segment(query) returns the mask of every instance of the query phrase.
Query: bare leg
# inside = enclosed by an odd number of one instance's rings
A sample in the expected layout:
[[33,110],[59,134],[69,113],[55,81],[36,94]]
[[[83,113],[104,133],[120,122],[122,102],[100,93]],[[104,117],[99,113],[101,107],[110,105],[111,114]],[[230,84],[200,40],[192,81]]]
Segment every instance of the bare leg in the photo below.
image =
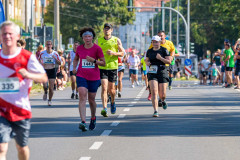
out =
[[55,79],[49,79],[49,101],[51,101],[53,96],[54,91],[53,91]]
[[107,101],[108,95],[107,94],[108,84],[108,80],[106,79],[102,79],[101,82],[102,91],[101,92],[101,97],[102,101],[103,109],[107,108]]
[[79,94],[79,112],[81,120],[82,121],[84,121],[85,123],[86,119],[86,107],[87,93],[87,89],[84,87],[80,87],[78,88]]
[[7,151],[8,149],[8,143],[0,143],[0,160],[6,160]]
[[152,80],[149,82],[151,91],[152,103],[154,111],[158,111],[158,82],[154,80]]
[[108,82],[108,93],[110,94],[111,98],[111,102],[114,103],[115,101],[116,90],[115,89],[115,82]]
[[91,118],[94,118],[96,114],[96,108],[97,106],[95,101],[96,93],[88,92],[88,99],[90,107],[91,113]]
[[16,145],[18,152],[18,156],[19,160],[29,160],[30,153],[29,148],[30,147],[26,146],[22,147],[17,144]]

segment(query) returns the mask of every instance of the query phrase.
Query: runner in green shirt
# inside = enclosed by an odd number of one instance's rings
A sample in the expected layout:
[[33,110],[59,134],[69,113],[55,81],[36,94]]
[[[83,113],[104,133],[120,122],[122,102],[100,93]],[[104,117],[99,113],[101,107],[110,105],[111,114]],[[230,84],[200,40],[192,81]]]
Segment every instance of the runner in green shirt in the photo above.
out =
[[230,46],[230,43],[225,43],[224,46],[225,48],[224,55],[225,53],[224,57],[224,61],[226,69],[226,78],[228,85],[227,84],[226,88],[231,88],[233,86],[232,77],[232,71],[235,64],[234,63],[234,53]]
[[104,33],[104,37],[100,37],[97,41],[97,43],[102,49],[104,56],[106,64],[105,66],[99,66],[102,89],[101,95],[103,107],[103,110],[101,111],[101,115],[105,116],[103,117],[108,117],[107,110],[107,105],[108,93],[109,93],[111,97],[111,102],[110,100],[111,106],[111,114],[115,114],[116,110],[115,99],[116,90],[115,89],[115,83],[117,80],[118,59],[118,57],[123,57],[124,55],[124,49],[122,46],[121,40],[118,38],[114,36],[112,36],[113,28],[111,24],[105,22],[103,31]]
[[179,53],[177,49],[175,47],[175,53],[172,61],[169,67],[169,90],[173,89],[172,88],[172,87],[171,84],[172,86],[173,76],[174,78],[173,74],[175,62],[175,57],[180,55],[179,54]]

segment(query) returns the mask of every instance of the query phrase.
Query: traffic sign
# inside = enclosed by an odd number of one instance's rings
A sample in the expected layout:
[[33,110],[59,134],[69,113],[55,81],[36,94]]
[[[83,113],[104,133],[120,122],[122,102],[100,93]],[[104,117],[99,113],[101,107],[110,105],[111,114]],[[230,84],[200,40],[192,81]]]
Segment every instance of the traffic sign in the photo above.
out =
[[188,76],[192,75],[191,68],[191,66],[185,66],[185,75]]
[[68,49],[73,49],[73,44],[68,44]]
[[185,63],[184,61],[185,65],[186,66],[190,66],[192,63],[191,59],[185,59]]

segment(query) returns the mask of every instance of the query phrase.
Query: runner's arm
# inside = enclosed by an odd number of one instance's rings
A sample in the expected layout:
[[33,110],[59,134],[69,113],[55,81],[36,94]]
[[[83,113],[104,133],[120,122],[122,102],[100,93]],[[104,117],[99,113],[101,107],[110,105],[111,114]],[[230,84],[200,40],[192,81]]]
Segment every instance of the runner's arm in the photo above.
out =
[[[73,61],[73,71],[77,72],[76,71],[76,68],[79,60],[79,56],[77,55],[76,55]],[[75,74],[75,73],[74,72],[74,74]]]
[[148,57],[146,57],[145,61],[147,66],[151,66],[149,65],[151,64]]
[[58,54],[54,54],[56,55],[56,57],[53,55],[52,57],[56,60],[57,64],[61,65],[61,59],[59,55]]
[[172,58],[171,56],[167,56],[164,58],[159,54],[157,54],[156,58],[166,64],[171,64]]
[[68,59],[68,71],[70,71],[71,58],[70,54],[69,52]]
[[117,39],[118,47],[119,52],[118,52],[113,55],[123,57],[124,55],[124,49],[122,45],[122,43],[120,39]]
[[28,72],[25,68],[21,69],[17,72],[22,75],[23,79],[24,78],[30,79],[38,83],[46,83],[48,80],[46,73],[32,73]]
[[106,65],[105,58],[104,57],[100,57],[102,58],[98,58],[100,59],[96,61],[96,64],[101,66],[105,66]]

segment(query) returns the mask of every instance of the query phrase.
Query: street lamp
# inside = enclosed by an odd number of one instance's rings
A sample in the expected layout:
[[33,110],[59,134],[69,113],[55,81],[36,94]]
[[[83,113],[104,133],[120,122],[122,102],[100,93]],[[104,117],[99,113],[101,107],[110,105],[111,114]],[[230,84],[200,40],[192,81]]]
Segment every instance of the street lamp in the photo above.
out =
[[45,46],[45,43],[46,39],[45,41],[46,34],[45,36],[46,32],[46,28],[44,22],[44,12],[45,0],[41,0],[42,12],[41,26],[43,29],[43,46]]

